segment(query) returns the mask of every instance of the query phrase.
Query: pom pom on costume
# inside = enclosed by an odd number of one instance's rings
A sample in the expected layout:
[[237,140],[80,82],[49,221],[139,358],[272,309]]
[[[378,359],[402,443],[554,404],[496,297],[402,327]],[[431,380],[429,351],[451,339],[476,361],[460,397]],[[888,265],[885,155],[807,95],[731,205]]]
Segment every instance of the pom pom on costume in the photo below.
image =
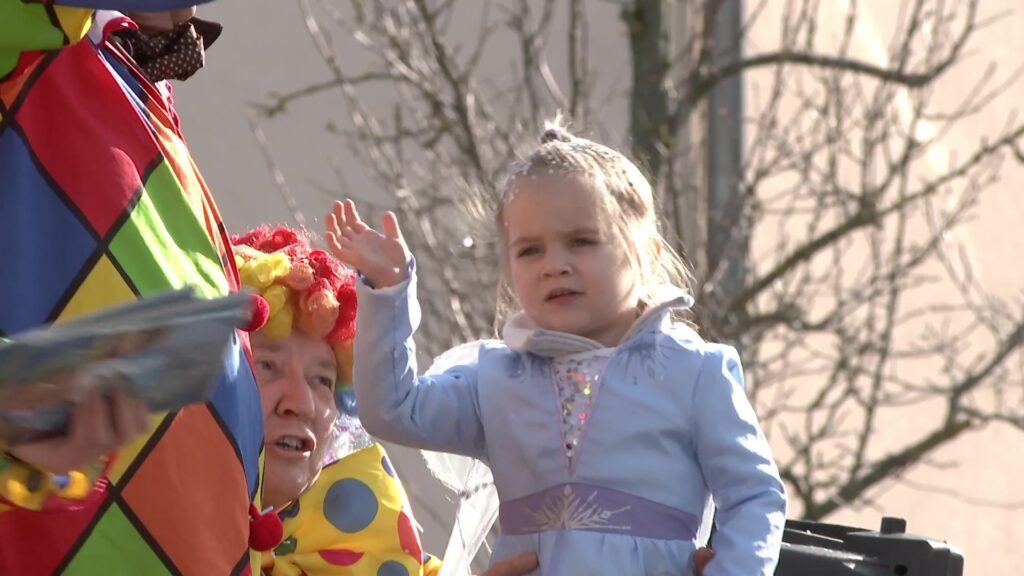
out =
[[260,552],[269,551],[278,545],[283,540],[283,524],[280,518],[272,510],[261,514],[254,505],[250,504],[249,514],[250,518],[250,529],[249,544],[252,549]]
[[269,304],[265,298],[257,294],[251,294],[250,310],[251,308],[249,323],[241,329],[246,332],[254,332],[262,328],[266,323],[269,318],[270,310]]

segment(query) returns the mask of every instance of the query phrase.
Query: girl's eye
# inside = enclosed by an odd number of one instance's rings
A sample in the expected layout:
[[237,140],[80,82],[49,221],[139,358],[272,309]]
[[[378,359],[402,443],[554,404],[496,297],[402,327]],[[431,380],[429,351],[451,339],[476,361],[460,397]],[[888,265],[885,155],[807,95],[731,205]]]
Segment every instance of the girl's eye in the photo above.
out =
[[521,257],[520,258],[533,255],[539,253],[539,249],[536,247],[524,247],[517,253],[517,257]]
[[265,360],[256,360],[255,364],[258,370],[265,372],[270,372],[274,370],[275,366],[273,362]]
[[591,238],[575,238],[572,243],[573,246],[588,246],[593,245],[597,243],[597,241]]

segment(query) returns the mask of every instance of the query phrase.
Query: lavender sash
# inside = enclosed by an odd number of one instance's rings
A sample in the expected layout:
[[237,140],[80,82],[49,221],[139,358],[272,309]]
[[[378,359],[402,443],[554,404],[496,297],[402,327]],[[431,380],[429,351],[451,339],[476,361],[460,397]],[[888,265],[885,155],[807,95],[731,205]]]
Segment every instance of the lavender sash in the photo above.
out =
[[701,520],[698,516],[614,489],[579,483],[567,483],[552,487],[519,499],[503,503],[500,507],[500,523],[503,535],[523,535],[558,530],[579,530],[665,540],[690,540],[695,539]]

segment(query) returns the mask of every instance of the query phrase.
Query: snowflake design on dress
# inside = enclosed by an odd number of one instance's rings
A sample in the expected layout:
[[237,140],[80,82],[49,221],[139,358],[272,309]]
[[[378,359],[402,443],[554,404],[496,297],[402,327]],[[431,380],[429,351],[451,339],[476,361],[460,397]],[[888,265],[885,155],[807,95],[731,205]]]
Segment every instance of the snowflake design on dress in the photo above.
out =
[[660,343],[660,335],[654,334],[645,334],[620,347],[623,352],[625,373],[631,374],[634,380],[634,384],[638,383],[640,375],[658,382],[666,377],[666,368],[671,348],[667,348]]
[[540,509],[535,511],[526,509],[535,522],[534,529],[538,531],[568,529],[592,529],[631,531],[630,525],[617,525],[612,523],[612,517],[617,514],[629,510],[629,506],[611,510],[602,508],[593,502],[597,495],[597,490],[593,491],[588,497],[582,498],[576,493],[572,485],[566,485],[559,494],[549,495]]
[[507,378],[517,382],[524,382],[535,377],[545,369],[547,360],[533,354],[516,352],[511,352],[505,356],[503,369]]

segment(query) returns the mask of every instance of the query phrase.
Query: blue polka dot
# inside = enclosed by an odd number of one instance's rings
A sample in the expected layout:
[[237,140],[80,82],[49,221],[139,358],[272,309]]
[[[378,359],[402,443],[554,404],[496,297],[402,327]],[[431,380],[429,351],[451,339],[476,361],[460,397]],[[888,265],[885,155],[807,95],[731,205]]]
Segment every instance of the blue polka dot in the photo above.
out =
[[351,388],[345,388],[336,393],[335,401],[337,407],[341,413],[356,417],[358,413],[358,407],[354,392]]
[[401,564],[395,561],[387,561],[381,565],[377,572],[377,576],[409,576],[408,570]]
[[371,524],[378,511],[378,501],[371,488],[359,480],[348,478],[336,482],[328,489],[324,502],[324,514],[328,521],[341,532],[354,533],[365,529]]
[[393,478],[396,478],[396,475],[392,466],[387,456],[388,455],[384,455],[381,460],[381,464],[386,473]]

